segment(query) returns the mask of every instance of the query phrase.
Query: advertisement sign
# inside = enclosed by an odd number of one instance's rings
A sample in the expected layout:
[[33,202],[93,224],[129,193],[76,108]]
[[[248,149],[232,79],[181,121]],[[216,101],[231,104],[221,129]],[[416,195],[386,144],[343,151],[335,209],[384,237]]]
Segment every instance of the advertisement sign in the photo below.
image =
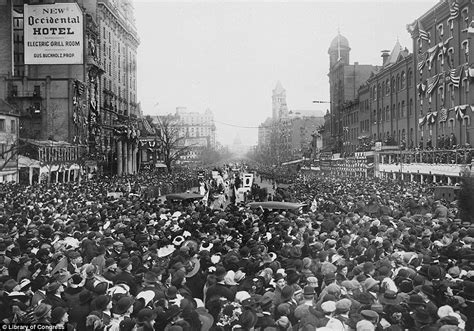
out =
[[83,14],[77,3],[55,3],[57,4],[39,5],[24,5],[24,36],[25,64],[83,64],[84,39],[83,32]]

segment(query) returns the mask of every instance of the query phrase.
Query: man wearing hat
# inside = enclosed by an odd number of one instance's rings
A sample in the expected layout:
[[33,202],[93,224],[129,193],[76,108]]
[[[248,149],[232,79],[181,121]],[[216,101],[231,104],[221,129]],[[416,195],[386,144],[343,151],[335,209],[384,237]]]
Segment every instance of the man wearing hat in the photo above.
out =
[[118,276],[117,269],[118,268],[117,263],[114,258],[109,257],[109,258],[106,259],[102,275],[103,275],[103,277],[110,281],[112,281]]
[[67,303],[62,297],[62,293],[64,292],[64,288],[63,285],[56,281],[54,281],[47,286],[46,291],[46,298],[45,302],[50,305],[51,305],[53,309],[56,307],[68,307]]
[[125,320],[132,320],[130,316],[133,311],[133,305],[134,301],[132,297],[127,296],[123,296],[125,297],[120,298],[116,304],[114,310],[113,316],[110,323],[111,327],[110,330],[119,330],[120,328],[120,323]]
[[349,298],[344,298],[339,300],[335,302],[336,310],[334,316],[334,318],[338,319],[342,324],[343,328],[343,330],[347,330],[351,328],[354,329],[355,327],[356,322],[352,319],[349,316],[349,311],[351,310],[352,302]]
[[71,309],[69,313],[69,322],[73,324],[75,323],[78,330],[82,330],[86,328],[86,318],[89,314],[91,310],[90,304],[93,298],[93,293],[85,289],[79,294],[79,304],[74,307],[74,309]]
[[235,293],[231,289],[226,286],[224,279],[226,274],[226,270],[223,266],[219,265],[216,268],[215,274],[217,283],[208,287],[206,294],[206,308],[209,309],[208,304],[210,301],[218,299],[222,297],[227,299],[230,301],[234,301]]
[[104,295],[104,294],[96,297],[91,303],[91,306],[95,309],[89,314],[91,315],[95,315],[100,318],[100,320],[104,322],[102,323],[106,326],[109,325],[112,317],[112,311],[111,313],[112,305],[112,301],[110,296],[108,295]]
[[137,317],[137,331],[154,331],[154,327],[153,326],[155,322],[155,317],[156,319],[157,315],[152,309],[148,308],[143,308],[138,312]]
[[71,251],[67,253],[67,254],[68,259],[67,270],[70,274],[80,273],[80,268],[83,262],[82,257],[80,253],[76,251]]
[[115,283],[118,284],[122,283],[128,285],[130,289],[130,293],[132,296],[136,296],[138,292],[138,285],[135,279],[131,273],[132,267],[131,261],[128,259],[121,259],[118,265],[118,268],[122,271],[120,271],[115,279]]
[[263,295],[258,302],[258,303],[260,307],[260,311],[261,312],[257,313],[258,318],[255,327],[255,329],[259,329],[263,330],[268,327],[274,327],[275,325],[275,320],[272,314],[271,315],[272,305],[272,298],[269,296]]
[[83,289],[84,284],[84,280],[80,274],[73,274],[69,279],[67,283],[68,285],[64,292],[63,296],[69,307],[73,307],[79,304],[79,295]]
[[315,306],[314,305],[314,298],[316,293],[315,292],[314,288],[308,285],[304,287],[303,292],[303,301],[301,301],[295,309],[294,315],[296,319],[300,320],[301,319],[303,315],[305,315],[309,313],[309,307]]

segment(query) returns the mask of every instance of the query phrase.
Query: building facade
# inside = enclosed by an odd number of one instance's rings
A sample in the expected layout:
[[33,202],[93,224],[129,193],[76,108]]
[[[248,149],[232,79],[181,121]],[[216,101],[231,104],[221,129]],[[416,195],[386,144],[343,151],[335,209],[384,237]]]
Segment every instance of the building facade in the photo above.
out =
[[[439,182],[450,184],[457,182],[465,172],[472,172],[472,137],[474,128],[471,122],[474,100],[471,86],[474,78],[473,49],[470,44],[473,31],[471,16],[474,6],[470,0],[441,0],[423,15],[406,27],[413,40],[413,55],[397,42],[392,51],[382,51],[382,66],[374,68],[373,72],[361,85],[357,92],[357,98],[350,102],[343,99],[348,94],[340,90],[351,89],[355,84],[343,80],[335,58],[348,59],[344,52],[350,50],[344,39],[336,37],[329,50],[331,67],[330,72],[331,112],[325,116],[325,127],[332,130],[331,134],[324,132],[323,141],[326,149],[333,146],[333,139],[342,128],[342,145],[350,149],[332,150],[350,153],[336,154],[331,158],[339,174],[358,175],[365,169],[374,169],[368,172],[378,176],[423,182]],[[359,162],[370,158],[370,162]]]
[[[138,133],[136,119],[139,115],[139,108],[136,97],[136,52],[139,42],[134,24],[132,3],[128,0],[96,0],[92,1],[80,0],[45,1],[5,0],[0,5],[5,19],[0,19],[0,33],[7,51],[0,53],[0,73],[2,85],[0,89],[0,95],[20,111],[20,138],[42,141],[60,141],[83,147],[86,155],[80,157],[89,159],[88,164],[107,173],[131,173],[137,170],[137,139]],[[71,22],[77,23],[74,32],[79,39],[74,42],[79,46],[80,60],[69,62],[63,59],[70,53],[57,54],[48,61],[50,54],[34,54],[39,60],[31,60],[31,45],[41,45],[32,41],[29,33],[30,21],[25,20],[25,13],[48,12],[58,6],[77,13]],[[43,29],[60,29],[53,26]],[[35,31],[33,26],[33,35],[42,30]]]
[[378,67],[371,65],[361,65],[357,62],[350,64],[350,50],[349,43],[347,39],[339,33],[332,41],[328,51],[329,57],[329,75],[328,73],[330,88],[330,116],[328,128],[324,132],[323,140],[328,144],[327,148],[338,153],[344,152],[344,147],[351,149],[348,145],[353,137],[357,135],[356,130],[357,124],[354,128],[350,127],[354,124],[353,117],[357,117],[356,110],[353,105],[358,103],[358,90]]
[[15,108],[8,104],[4,100],[0,99],[0,182],[18,182],[18,139],[19,119],[19,115]]

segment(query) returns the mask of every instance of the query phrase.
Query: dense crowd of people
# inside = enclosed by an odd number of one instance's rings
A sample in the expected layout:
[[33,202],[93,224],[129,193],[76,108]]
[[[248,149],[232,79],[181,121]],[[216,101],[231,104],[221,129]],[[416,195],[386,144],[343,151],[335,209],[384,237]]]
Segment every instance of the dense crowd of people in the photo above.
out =
[[[432,189],[417,183],[388,182],[381,179],[367,179],[297,176],[287,189],[292,200],[307,203],[302,210],[275,210],[251,209],[244,204],[229,204],[225,210],[212,210],[203,201],[171,202],[157,196],[143,194],[145,186],[192,181],[195,173],[188,171],[165,175],[148,174],[118,178],[100,178],[86,182],[27,186],[3,183],[0,187],[0,270],[0,321],[4,324],[41,324],[69,330],[267,330],[391,330],[474,330],[474,227],[458,218],[457,204],[434,200]],[[119,191],[123,194],[114,196],[107,193]]]

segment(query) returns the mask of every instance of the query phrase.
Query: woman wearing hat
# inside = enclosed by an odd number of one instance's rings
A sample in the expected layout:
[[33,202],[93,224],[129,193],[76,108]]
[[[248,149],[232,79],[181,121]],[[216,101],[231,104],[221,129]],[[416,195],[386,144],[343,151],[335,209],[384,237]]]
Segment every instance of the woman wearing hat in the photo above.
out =
[[34,316],[34,323],[37,324],[47,325],[51,325],[51,311],[52,307],[49,305],[45,303],[40,303],[34,310],[33,312]]

